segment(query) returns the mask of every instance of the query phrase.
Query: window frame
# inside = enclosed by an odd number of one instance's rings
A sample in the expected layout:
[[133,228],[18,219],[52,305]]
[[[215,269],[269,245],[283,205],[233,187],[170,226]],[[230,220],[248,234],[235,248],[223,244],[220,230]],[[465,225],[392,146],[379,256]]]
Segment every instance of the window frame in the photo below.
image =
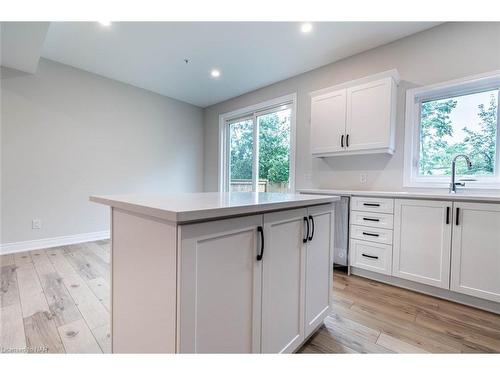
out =
[[[420,154],[420,120],[422,102],[442,99],[470,94],[488,90],[500,89],[500,70],[495,71],[422,87],[406,90],[406,99],[405,129],[404,148],[404,171],[403,186],[417,188],[448,188],[451,180],[451,176],[418,176],[418,165]],[[496,140],[497,148],[495,166],[495,176],[470,176],[478,180],[467,182],[467,188],[486,189],[500,189],[500,90],[499,90],[497,112],[497,135]]]
[[254,123],[253,136],[253,150],[252,187],[252,191],[257,192],[258,179],[256,178],[258,170],[258,134],[257,117],[270,112],[274,109],[279,109],[280,106],[289,106],[291,110],[290,139],[289,180],[290,192],[295,192],[295,186],[296,134],[296,110],[297,94],[293,93],[252,105],[219,115],[219,141],[218,164],[218,192],[229,192],[229,178],[230,174],[229,157],[229,124],[239,120],[253,118]]

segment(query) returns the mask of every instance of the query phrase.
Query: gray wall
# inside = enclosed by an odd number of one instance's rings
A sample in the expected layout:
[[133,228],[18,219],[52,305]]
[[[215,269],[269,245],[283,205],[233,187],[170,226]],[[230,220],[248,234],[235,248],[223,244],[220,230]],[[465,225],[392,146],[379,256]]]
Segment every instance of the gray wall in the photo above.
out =
[[[349,189],[378,189],[401,190],[403,181],[404,105],[406,89],[458,78],[469,75],[500,69],[500,23],[448,23],[323,67],[291,78],[205,109],[204,117],[205,127],[205,191],[217,191],[218,155],[218,118],[220,114],[297,91],[297,137],[296,160],[296,188],[307,188],[311,187]],[[399,90],[398,113],[397,117],[396,152],[392,157],[385,155],[350,156],[322,159],[312,159],[309,150],[309,133],[310,101],[308,92],[387,70],[398,68],[402,80]],[[367,173],[367,184],[361,184],[359,177],[360,173]]]
[[[47,60],[41,59],[37,74],[31,75],[3,68],[1,84],[2,227],[3,237],[1,242],[5,243],[109,230],[109,213],[107,207],[88,202],[89,195],[135,192],[182,192],[201,191],[203,187],[203,113],[201,108]],[[31,230],[32,218],[40,218],[43,222],[42,230]]]

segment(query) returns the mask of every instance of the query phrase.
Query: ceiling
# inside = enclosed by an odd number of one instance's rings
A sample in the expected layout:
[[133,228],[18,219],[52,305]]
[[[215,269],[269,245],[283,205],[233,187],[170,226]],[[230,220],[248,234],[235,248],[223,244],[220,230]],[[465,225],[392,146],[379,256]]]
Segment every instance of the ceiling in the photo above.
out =
[[[117,80],[202,107],[211,105],[256,89],[432,27],[438,23],[420,22],[333,22],[313,23],[313,30],[307,34],[301,32],[299,22],[113,22],[108,28],[96,22],[52,22],[49,27],[41,53],[43,57]],[[221,71],[221,76],[215,79],[209,73],[215,68]]]

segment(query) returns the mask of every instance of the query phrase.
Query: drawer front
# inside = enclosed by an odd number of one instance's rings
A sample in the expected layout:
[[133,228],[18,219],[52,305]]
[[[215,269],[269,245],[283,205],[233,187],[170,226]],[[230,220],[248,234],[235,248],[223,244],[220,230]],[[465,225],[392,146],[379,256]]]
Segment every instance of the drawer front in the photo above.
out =
[[387,198],[365,197],[351,197],[351,208],[352,210],[372,212],[388,213],[391,214],[394,212],[394,199]]
[[391,275],[392,263],[392,245],[374,243],[355,239],[351,239],[350,244],[350,265],[356,267],[383,274]]
[[372,227],[388,229],[393,229],[393,214],[388,214],[369,212],[355,211],[351,211],[350,220],[350,224],[355,225],[367,226]]
[[363,226],[351,225],[350,232],[350,237],[354,239],[365,240],[367,241],[381,243],[385,244],[392,245],[393,239],[393,231],[389,229],[375,228],[371,228]]

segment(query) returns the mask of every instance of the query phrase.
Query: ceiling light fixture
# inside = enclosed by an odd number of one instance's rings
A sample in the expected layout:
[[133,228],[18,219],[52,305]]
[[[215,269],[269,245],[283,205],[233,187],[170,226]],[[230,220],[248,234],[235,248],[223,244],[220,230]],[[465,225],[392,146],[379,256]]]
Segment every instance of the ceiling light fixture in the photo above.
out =
[[214,78],[218,78],[220,75],[221,74],[219,70],[215,69],[214,68],[211,72],[211,76]]
[[311,32],[313,27],[311,23],[303,23],[301,26],[301,30],[303,33],[307,33]]
[[98,21],[98,22],[101,26],[108,27],[111,25],[111,21]]

